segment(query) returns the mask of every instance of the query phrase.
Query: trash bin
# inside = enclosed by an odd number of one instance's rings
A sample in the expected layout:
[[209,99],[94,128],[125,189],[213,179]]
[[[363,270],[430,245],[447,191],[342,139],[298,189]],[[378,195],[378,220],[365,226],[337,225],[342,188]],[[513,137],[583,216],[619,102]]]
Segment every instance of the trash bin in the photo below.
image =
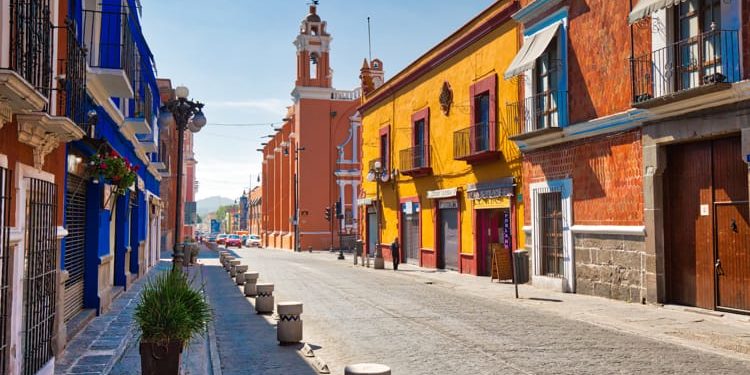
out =
[[517,284],[523,284],[529,282],[529,260],[528,251],[524,249],[514,250],[513,254],[515,277],[517,277]]

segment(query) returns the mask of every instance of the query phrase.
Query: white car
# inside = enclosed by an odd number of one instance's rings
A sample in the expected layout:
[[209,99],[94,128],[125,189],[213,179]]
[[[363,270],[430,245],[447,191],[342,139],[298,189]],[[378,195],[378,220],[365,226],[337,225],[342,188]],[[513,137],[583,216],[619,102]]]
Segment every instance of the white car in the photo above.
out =
[[260,236],[254,234],[250,234],[245,241],[245,246],[250,247],[255,247],[262,248],[261,240]]

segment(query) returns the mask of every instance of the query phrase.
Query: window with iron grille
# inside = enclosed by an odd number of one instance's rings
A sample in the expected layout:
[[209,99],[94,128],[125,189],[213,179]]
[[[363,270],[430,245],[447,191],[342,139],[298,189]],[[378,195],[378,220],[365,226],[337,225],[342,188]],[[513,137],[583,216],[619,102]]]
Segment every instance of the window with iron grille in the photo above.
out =
[[87,134],[89,134],[88,111],[91,107],[86,94],[86,51],[78,40],[76,32],[76,27],[75,22],[68,19],[66,27],[60,28],[60,37],[66,37],[67,54],[59,60],[63,75],[60,78],[58,82],[57,110],[59,115],[68,117],[82,129]]
[[86,222],[86,197],[87,193],[86,180],[72,173],[67,174],[65,216],[65,224],[68,234],[65,239],[64,257],[65,261],[65,268],[68,273],[68,278],[65,283],[64,318],[66,322],[70,320],[83,309],[84,289],[84,282]]
[[10,0],[10,68],[21,76],[44,96],[50,98],[52,78],[52,61],[53,57],[52,48],[52,32],[53,28],[50,18],[49,0]]
[[10,253],[10,243],[9,239],[10,231],[11,193],[11,170],[0,167],[0,273],[0,373],[5,374],[8,369],[7,362],[9,358],[8,333],[10,313],[9,273]]
[[564,263],[563,250],[564,250],[563,239],[562,193],[558,191],[538,193],[540,231],[542,266],[542,275],[561,277],[563,276]]
[[45,181],[26,177],[28,185],[26,208],[26,230],[24,274],[25,279],[24,308],[23,374],[36,374],[53,357],[52,344],[56,306],[55,292],[56,288],[57,235],[56,230],[57,215],[56,184]]

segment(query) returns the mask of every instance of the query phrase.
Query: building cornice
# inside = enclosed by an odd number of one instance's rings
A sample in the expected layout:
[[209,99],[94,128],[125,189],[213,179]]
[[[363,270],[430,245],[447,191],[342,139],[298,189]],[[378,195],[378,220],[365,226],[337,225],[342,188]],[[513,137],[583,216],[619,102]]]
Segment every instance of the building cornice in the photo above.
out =
[[[459,53],[510,20],[512,15],[519,9],[519,1],[513,0],[499,10],[495,10],[496,4],[492,5],[436,46],[418,58],[403,70],[368,96],[358,110],[362,113],[370,109],[391,95],[420,78]],[[493,11],[497,12],[485,20],[481,20]]]
[[67,143],[71,141],[81,139],[86,133],[67,117],[51,116],[49,114],[41,112],[16,115],[18,126],[18,141],[33,147],[34,167],[41,170],[44,164],[44,160],[47,155],[61,144]]
[[542,15],[560,4],[563,0],[535,0],[526,6],[522,8],[512,15],[513,19],[523,24],[525,24]]

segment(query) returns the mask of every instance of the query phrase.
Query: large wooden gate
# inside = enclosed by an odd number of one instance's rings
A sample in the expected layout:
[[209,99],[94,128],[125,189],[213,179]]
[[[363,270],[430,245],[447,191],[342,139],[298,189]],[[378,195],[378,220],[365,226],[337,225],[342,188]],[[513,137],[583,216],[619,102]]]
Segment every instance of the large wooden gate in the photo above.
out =
[[667,298],[669,302],[708,308],[750,311],[750,249],[750,221],[748,217],[748,168],[741,158],[741,142],[739,136],[708,141],[676,145],[668,147],[667,166],[664,177],[665,205],[665,256],[667,283]]

